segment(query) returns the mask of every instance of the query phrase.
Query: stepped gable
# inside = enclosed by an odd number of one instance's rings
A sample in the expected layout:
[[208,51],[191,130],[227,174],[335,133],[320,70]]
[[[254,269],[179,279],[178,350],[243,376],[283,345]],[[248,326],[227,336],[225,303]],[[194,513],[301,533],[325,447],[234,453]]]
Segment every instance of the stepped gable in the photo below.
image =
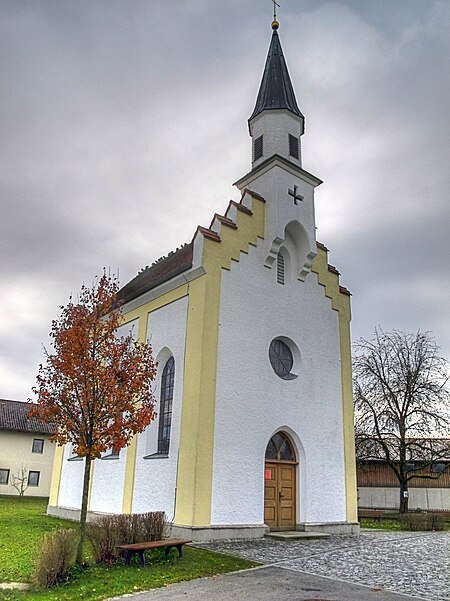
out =
[[[170,253],[165,257],[158,260],[151,266],[144,269],[132,280],[123,287],[119,292],[117,297],[119,301],[125,304],[175,277],[191,268],[193,263],[193,246],[196,235],[200,234],[207,238],[216,242],[220,242],[221,238],[217,233],[209,228],[198,226],[195,233],[193,240],[179,249]],[[266,202],[260,195],[247,189],[244,189],[240,203],[230,200],[228,208],[233,205],[239,210],[249,215],[252,215],[252,211],[242,204],[242,197],[247,193],[263,202]],[[237,229],[237,225],[229,217],[217,214],[214,215],[210,228],[216,219],[222,224],[233,229]]]
[[55,433],[56,429],[54,425],[42,422],[38,418],[29,416],[30,404],[19,401],[0,399],[0,430],[7,430],[45,434],[51,434]]

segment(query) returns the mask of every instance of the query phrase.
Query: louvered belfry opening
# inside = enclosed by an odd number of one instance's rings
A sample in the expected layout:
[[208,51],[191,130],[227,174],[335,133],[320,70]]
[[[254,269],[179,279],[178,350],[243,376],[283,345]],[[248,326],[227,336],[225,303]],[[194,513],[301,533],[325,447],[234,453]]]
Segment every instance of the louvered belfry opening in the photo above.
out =
[[289,155],[296,159],[299,159],[299,139],[291,134],[289,134]]
[[283,255],[280,253],[278,253],[277,258],[277,283],[284,285],[285,283],[285,261]]
[[259,137],[255,139],[254,144],[254,162],[263,156],[263,136],[259,136]]

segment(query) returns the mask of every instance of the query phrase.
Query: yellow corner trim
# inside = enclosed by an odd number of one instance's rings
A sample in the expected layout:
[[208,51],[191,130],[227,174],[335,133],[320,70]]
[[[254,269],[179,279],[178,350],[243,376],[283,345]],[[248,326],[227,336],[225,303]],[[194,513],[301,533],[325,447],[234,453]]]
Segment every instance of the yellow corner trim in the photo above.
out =
[[89,484],[88,497],[87,510],[90,511],[91,505],[92,492],[93,488],[94,478],[94,470],[95,460],[92,460],[90,468],[90,475]]
[[331,299],[332,308],[338,312],[339,318],[342,396],[345,479],[346,497],[346,516],[348,522],[353,523],[358,522],[357,508],[356,464],[355,457],[354,430],[354,413],[352,383],[351,345],[350,332],[351,311],[350,304],[350,297],[339,290],[339,275],[328,269],[328,252],[324,249],[318,247],[318,252],[313,262],[312,271],[317,274],[319,283],[324,287],[325,295]]
[[211,525],[215,406],[216,385],[222,269],[230,269],[233,261],[239,261],[242,252],[248,253],[249,245],[256,246],[258,239],[264,238],[264,202],[253,197],[251,214],[237,210],[236,229],[222,225],[219,242],[204,238],[203,263],[205,274],[190,283],[189,294],[185,360],[177,488],[176,524],[202,527]]
[[64,445],[61,446],[56,444],[54,458],[49,498],[49,506],[57,506],[58,504],[60,486],[61,480],[62,470],[64,455]]
[[135,477],[135,471],[137,451],[137,443],[138,439],[136,435],[131,441],[130,445],[127,448],[125,470],[124,485],[122,505],[122,513],[128,514],[132,513],[133,497]]

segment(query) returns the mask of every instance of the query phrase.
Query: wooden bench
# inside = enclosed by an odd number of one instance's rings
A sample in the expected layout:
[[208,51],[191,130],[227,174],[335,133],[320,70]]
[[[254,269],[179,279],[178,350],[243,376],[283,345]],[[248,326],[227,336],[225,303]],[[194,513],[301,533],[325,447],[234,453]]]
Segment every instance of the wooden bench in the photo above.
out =
[[175,539],[164,539],[166,540],[153,541],[130,544],[118,545],[117,549],[126,551],[125,564],[130,565],[132,555],[136,553],[139,555],[141,566],[144,567],[145,561],[144,552],[149,549],[161,548],[165,548],[165,557],[167,557],[171,549],[174,548],[178,549],[179,557],[182,557],[182,549],[183,545],[192,542],[191,540]]
[[368,518],[373,519],[376,521],[380,521],[382,517],[385,517],[385,512],[382,511],[384,510],[366,509],[359,509],[358,514],[359,518]]

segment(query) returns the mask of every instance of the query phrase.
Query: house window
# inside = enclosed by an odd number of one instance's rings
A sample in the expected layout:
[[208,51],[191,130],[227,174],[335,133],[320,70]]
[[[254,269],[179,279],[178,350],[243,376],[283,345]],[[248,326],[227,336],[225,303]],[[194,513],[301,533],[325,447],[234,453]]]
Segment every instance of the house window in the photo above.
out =
[[28,475],[28,485],[31,486],[38,486],[39,484],[40,472],[38,471],[30,471]]
[[299,139],[293,135],[289,134],[289,155],[296,159],[299,159]]
[[10,470],[8,469],[0,469],[0,484],[4,484],[7,485],[9,480],[9,474]]
[[174,386],[174,378],[175,368],[174,359],[172,356],[167,362],[162,373],[161,384],[160,411],[158,438],[158,454],[168,454],[169,450],[172,412],[172,406]]
[[263,156],[263,136],[259,136],[261,137],[256,138],[254,142],[254,162]]
[[278,253],[277,258],[277,283],[284,285],[285,281],[285,263],[284,256],[280,253]]
[[32,449],[32,453],[37,453],[41,454],[43,453],[44,441],[43,439],[35,439],[33,440]]

